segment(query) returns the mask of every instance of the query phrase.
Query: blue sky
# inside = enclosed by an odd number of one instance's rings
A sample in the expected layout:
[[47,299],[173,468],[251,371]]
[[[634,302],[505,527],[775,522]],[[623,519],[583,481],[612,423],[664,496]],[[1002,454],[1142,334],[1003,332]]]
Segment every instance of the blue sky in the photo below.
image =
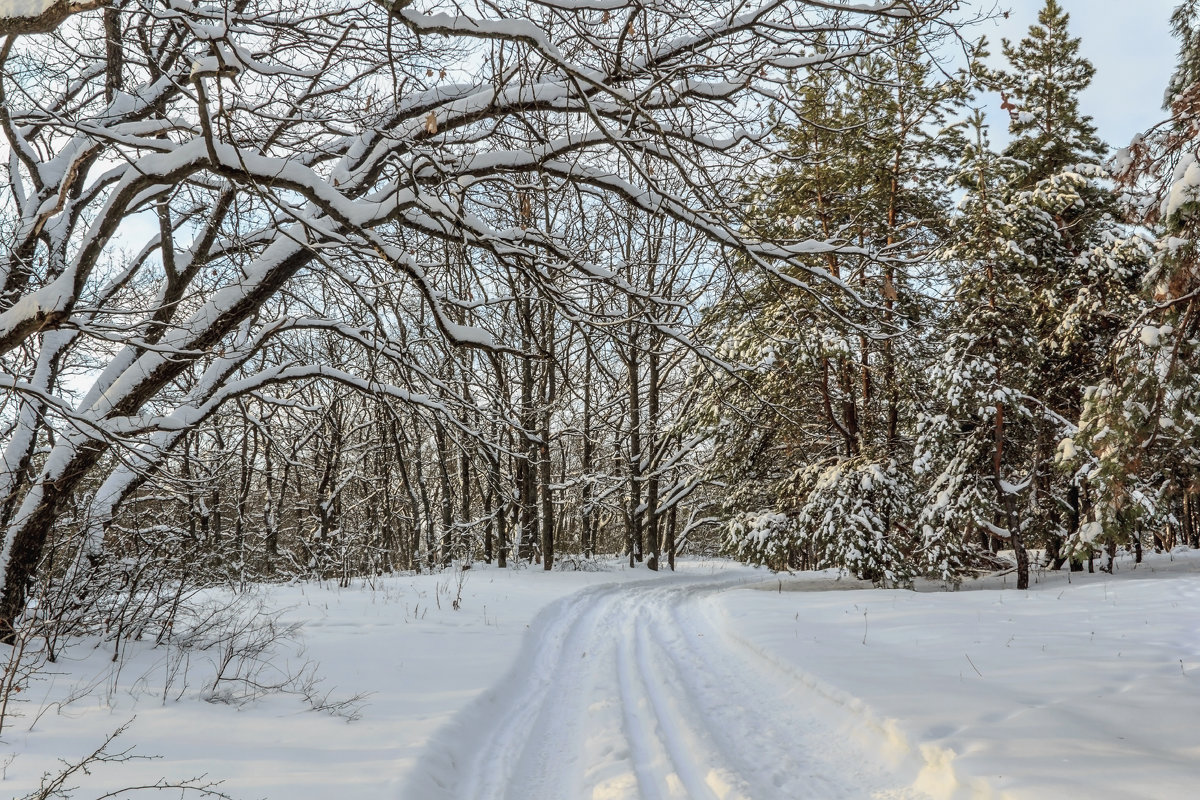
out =
[[[1082,39],[1081,52],[1098,69],[1093,85],[1080,99],[1084,112],[1093,117],[1102,138],[1113,148],[1124,146],[1134,134],[1150,126],[1165,116],[1161,108],[1163,92],[1175,62],[1177,43],[1170,35],[1169,18],[1178,0],[1058,0],[1070,16],[1070,30]],[[1003,37],[1016,40],[1023,36],[1044,4],[1044,0],[999,0],[998,7],[1011,10],[1010,17],[978,25],[977,33],[988,36],[994,53],[999,53],[999,40]],[[994,126],[1000,127],[1001,113],[998,107],[987,109]],[[1004,139],[1001,130],[993,130],[993,141],[998,143]]]

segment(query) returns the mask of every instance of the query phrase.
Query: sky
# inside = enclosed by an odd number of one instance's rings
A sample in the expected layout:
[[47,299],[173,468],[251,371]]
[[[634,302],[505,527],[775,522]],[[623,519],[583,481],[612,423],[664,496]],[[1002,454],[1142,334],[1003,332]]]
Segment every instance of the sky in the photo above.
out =
[[[1069,26],[1074,36],[1081,38],[1081,52],[1097,69],[1092,86],[1080,97],[1083,111],[1094,119],[1101,137],[1114,149],[1126,145],[1134,134],[1149,127],[1166,116],[1161,107],[1164,89],[1174,67],[1178,46],[1170,33],[1169,18],[1178,0],[1058,0],[1070,16]],[[998,0],[997,7],[1011,11],[1008,18],[985,22],[977,26],[977,35],[987,35],[994,54],[998,55],[1001,37],[1018,41],[1035,21],[1045,0]],[[991,120],[1003,119],[999,106],[999,98],[993,98],[995,107],[986,109]],[[1004,140],[999,131],[993,129],[993,141],[998,144]]]

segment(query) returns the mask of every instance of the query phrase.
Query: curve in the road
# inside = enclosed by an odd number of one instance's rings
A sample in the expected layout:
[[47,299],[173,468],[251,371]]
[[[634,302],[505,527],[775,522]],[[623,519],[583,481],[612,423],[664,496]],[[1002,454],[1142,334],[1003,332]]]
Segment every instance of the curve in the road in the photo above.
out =
[[820,800],[861,799],[912,800],[930,796],[919,789],[926,760],[912,751],[904,752],[866,710],[821,689],[736,636],[712,609],[711,598],[744,582],[744,578],[697,578],[670,576],[658,581],[593,587],[549,606],[532,625],[515,667],[504,680],[466,710],[431,744],[404,799],[434,800]]

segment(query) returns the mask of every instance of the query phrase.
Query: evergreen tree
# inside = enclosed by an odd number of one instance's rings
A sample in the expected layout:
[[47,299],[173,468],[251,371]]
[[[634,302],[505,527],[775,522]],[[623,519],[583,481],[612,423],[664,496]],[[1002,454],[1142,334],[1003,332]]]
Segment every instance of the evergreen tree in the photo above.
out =
[[906,582],[912,573],[911,436],[916,401],[923,393],[924,339],[914,335],[896,336],[929,315],[929,300],[920,289],[927,258],[944,239],[950,206],[945,181],[950,152],[962,148],[957,129],[946,121],[963,97],[961,81],[934,82],[932,66],[912,41],[888,53],[862,57],[850,73],[816,72],[793,89],[802,102],[801,121],[783,128],[779,172],[752,189],[757,236],[786,240],[838,240],[846,247],[814,256],[813,266],[825,269],[875,306],[870,312],[840,297],[823,306],[796,285],[801,276],[784,275],[712,310],[709,321],[728,361],[749,365],[739,376],[711,379],[695,419],[715,441],[714,478],[725,484],[730,549],[742,557],[780,567],[838,567],[880,583]]
[[919,519],[928,570],[952,580],[962,567],[973,538],[989,545],[997,535],[1009,540],[1017,554],[1019,569],[1027,571],[1017,496],[1026,490],[1034,459],[1029,447],[1041,416],[1031,396],[1041,352],[1031,315],[1033,305],[1029,274],[1037,262],[1020,245],[1049,233],[1044,216],[1024,214],[1025,209],[1008,201],[1021,166],[990,151],[982,115],[977,111],[972,121],[974,140],[961,159],[957,182],[967,191],[955,219],[950,242],[944,253],[955,288],[950,313],[942,322],[943,355],[932,371],[932,396],[939,399],[921,418],[913,470],[924,479],[925,501]]
[[1120,152],[1114,162],[1136,219],[1161,234],[1152,251],[1136,314],[1113,344],[1105,379],[1089,393],[1077,437],[1069,444],[1075,469],[1085,475],[1095,500],[1077,546],[1104,545],[1111,555],[1116,544],[1132,541],[1137,546],[1145,530],[1152,531],[1156,547],[1170,547],[1180,541],[1200,548],[1200,334],[1200,165],[1200,108],[1197,104],[1200,75],[1200,2],[1185,0],[1172,15],[1172,28],[1180,43],[1178,62],[1164,98],[1171,117]]
[[1106,147],[1098,138],[1090,117],[1083,115],[1079,108],[1079,94],[1090,85],[1095,73],[1093,65],[1079,55],[1080,40],[1068,35],[1069,16],[1055,0],[1047,0],[1038,17],[1038,23],[1030,27],[1026,37],[1015,44],[1005,38],[1001,50],[1011,69],[992,72],[985,80],[1002,92],[1011,116],[1010,129],[1013,139],[1004,154],[1024,163],[1027,171],[1022,182],[1029,185],[1082,161],[1097,162],[1104,157]]
[[1200,81],[1200,0],[1184,0],[1174,11],[1171,18],[1172,34],[1181,42],[1176,66],[1164,95],[1164,108],[1169,109]]
[[1077,537],[1083,512],[1078,477],[1055,468],[1055,446],[1072,432],[1087,389],[1103,375],[1104,358],[1131,311],[1145,257],[1143,243],[1115,219],[1116,198],[1099,159],[1105,150],[1088,118],[1079,114],[1078,93],[1087,86],[1095,70],[1078,55],[1079,41],[1067,35],[1068,17],[1054,0],[1047,1],[1029,35],[1017,44],[1003,42],[1010,69],[983,73],[989,86],[1000,89],[1010,108],[1012,141],[1000,159],[988,153],[980,117],[976,117],[977,143],[967,154],[961,174],[967,192],[946,257],[956,278],[954,304],[945,333],[945,356],[936,376],[943,401],[924,416],[917,465],[927,480],[921,528],[926,539],[942,542],[936,552],[953,552],[945,543],[957,526],[1001,536],[1015,551],[1020,589],[1029,586],[1027,546],[1045,545],[1049,562],[1057,568],[1065,561],[1064,541]]
[[917,549],[907,526],[896,523],[912,519],[911,486],[906,466],[893,461],[882,463],[862,457],[834,459],[802,466],[790,478],[790,485],[774,484],[788,496],[803,499],[790,514],[771,509],[735,514],[728,527],[729,550],[738,558],[777,569],[838,567],[857,577],[886,586],[906,585],[920,567],[914,555]]

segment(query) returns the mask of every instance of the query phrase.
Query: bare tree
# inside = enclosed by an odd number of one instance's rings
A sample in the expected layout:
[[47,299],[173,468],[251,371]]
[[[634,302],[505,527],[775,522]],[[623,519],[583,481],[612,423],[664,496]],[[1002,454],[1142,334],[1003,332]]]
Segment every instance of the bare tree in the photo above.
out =
[[[200,424],[229,402],[284,383],[330,381],[360,393],[423,406],[435,415],[464,402],[430,366],[449,343],[501,354],[521,347],[488,329],[492,308],[525,301],[501,290],[500,274],[517,275],[528,296],[582,319],[585,287],[599,283],[638,293],[534,215],[516,226],[494,200],[533,189],[669,218],[818,294],[854,290],[799,257],[834,245],[810,241],[783,245],[746,239],[730,202],[731,170],[752,170],[770,126],[767,104],[787,102],[786,71],[833,63],[883,43],[889,18],[935,19],[953,0],[907,0],[867,5],[801,0],[620,3],[599,9],[551,0],[489,3],[260,0],[191,5],[155,0],[114,0],[101,10],[78,5],[29,27],[6,21],[0,52],[0,124],[8,151],[0,260],[0,381],[12,396],[4,411],[0,636],[8,636],[60,511],[86,486],[97,487],[75,541],[81,554],[98,554],[114,513]],[[365,356],[340,363],[306,361],[291,355],[316,330]],[[479,275],[477,300],[457,296],[444,255],[449,242]]]

